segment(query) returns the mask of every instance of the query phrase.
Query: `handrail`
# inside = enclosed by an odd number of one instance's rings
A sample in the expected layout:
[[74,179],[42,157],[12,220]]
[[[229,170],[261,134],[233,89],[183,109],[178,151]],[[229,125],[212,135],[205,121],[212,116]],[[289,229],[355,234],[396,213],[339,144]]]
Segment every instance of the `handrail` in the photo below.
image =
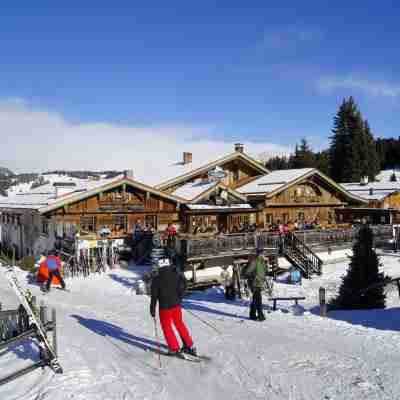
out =
[[292,233],[288,233],[284,238],[284,243],[283,250],[289,258],[291,258],[295,261],[298,266],[302,268],[308,278],[312,272],[319,274],[321,273],[322,260],[302,241]]

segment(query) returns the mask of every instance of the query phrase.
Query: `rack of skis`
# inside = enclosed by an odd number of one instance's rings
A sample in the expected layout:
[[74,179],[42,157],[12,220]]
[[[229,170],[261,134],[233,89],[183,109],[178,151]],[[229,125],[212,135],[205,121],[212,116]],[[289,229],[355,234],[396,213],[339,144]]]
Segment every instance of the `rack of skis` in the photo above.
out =
[[117,247],[106,245],[93,248],[81,248],[74,254],[65,253],[61,251],[60,254],[64,262],[63,269],[64,278],[75,277],[87,277],[92,274],[105,272],[110,268],[115,268],[119,263],[119,252]]

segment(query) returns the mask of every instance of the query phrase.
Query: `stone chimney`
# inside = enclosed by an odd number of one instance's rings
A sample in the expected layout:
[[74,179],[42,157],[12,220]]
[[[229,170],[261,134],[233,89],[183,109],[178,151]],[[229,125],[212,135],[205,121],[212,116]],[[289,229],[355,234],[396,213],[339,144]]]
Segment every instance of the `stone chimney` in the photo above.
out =
[[234,147],[235,152],[245,153],[244,152],[244,145],[241,143],[236,143],[235,142]]
[[193,157],[191,152],[183,152],[183,163],[184,165],[188,164],[192,162]]
[[126,169],[128,170],[124,170],[124,177],[127,178],[132,179],[133,181],[134,177],[134,173],[132,169]]

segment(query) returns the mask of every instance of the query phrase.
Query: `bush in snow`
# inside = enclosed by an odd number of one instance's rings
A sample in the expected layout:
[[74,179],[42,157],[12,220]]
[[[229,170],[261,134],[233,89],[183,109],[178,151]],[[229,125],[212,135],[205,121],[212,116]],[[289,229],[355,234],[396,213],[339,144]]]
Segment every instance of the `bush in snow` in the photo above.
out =
[[373,247],[373,234],[368,225],[364,225],[359,230],[356,241],[353,246],[353,254],[350,258],[350,263],[347,271],[347,275],[343,278],[338,297],[330,303],[336,308],[347,309],[362,309],[385,308],[385,299],[384,286],[380,285],[384,280],[384,274],[379,272],[380,261]]

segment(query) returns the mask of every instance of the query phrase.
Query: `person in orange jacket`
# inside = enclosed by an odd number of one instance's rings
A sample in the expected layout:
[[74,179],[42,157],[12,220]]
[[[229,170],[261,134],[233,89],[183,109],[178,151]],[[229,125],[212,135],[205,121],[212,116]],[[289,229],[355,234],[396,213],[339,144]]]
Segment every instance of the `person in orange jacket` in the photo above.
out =
[[66,290],[66,286],[60,272],[61,268],[61,259],[57,256],[55,252],[50,252],[50,253],[46,258],[46,263],[48,270],[49,275],[46,284],[46,291],[49,292],[53,276],[57,277],[59,279],[62,289]]

